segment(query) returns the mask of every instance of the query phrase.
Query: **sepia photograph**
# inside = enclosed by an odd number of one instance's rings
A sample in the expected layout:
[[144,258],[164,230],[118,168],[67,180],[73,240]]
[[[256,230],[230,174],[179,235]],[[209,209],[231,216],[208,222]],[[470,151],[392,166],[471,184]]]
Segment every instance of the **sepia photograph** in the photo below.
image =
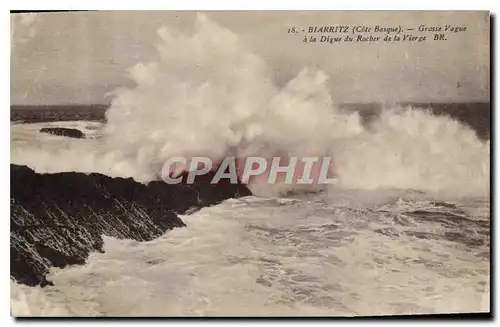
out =
[[10,313],[14,317],[375,317],[478,313],[490,316],[491,218],[490,11],[56,11],[53,12],[10,12]]

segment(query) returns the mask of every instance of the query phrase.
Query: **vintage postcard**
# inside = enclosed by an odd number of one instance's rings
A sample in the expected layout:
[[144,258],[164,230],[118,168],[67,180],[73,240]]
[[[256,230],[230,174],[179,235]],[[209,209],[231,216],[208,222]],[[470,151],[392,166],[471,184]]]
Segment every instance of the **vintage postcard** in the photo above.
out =
[[197,317],[380,316],[490,312],[490,12],[482,11],[98,11],[76,12],[11,13],[11,68],[10,237],[11,315],[17,317]]

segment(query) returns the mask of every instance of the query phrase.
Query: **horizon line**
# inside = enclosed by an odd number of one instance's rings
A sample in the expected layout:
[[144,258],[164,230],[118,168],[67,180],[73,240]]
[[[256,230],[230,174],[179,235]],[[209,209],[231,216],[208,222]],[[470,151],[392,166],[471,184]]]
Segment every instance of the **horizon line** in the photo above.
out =
[[[389,101],[378,101],[356,102],[342,102],[334,103],[334,105],[373,105],[396,104],[463,104],[482,103],[486,103],[490,104],[492,100],[482,100],[460,101],[431,100],[423,101],[398,101],[393,100]],[[53,107],[60,106],[58,107],[69,106],[104,106],[108,107],[111,106],[111,103],[99,103],[49,103],[27,104],[15,104],[11,103],[9,107],[31,107],[42,106],[47,107],[49,106]]]

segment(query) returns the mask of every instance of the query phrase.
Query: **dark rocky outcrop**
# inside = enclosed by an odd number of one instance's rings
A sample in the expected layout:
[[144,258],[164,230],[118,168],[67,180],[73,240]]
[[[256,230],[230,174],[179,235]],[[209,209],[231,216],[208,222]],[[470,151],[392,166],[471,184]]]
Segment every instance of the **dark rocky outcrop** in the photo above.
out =
[[72,128],[54,127],[47,127],[40,129],[40,132],[54,135],[63,136],[74,138],[85,138],[85,134],[79,130],[77,129]]
[[152,182],[147,185],[136,182],[132,179],[112,178],[99,174],[87,174],[71,172],[51,174],[38,174],[25,166],[11,165],[11,277],[23,284],[44,286],[52,283],[46,279],[49,268],[84,263],[91,251],[103,251],[103,235],[145,241],[149,241],[176,227],[185,226],[178,214],[215,204],[229,198],[250,195],[250,191],[244,185],[232,185],[228,183],[208,184],[208,178],[198,180],[192,185],[181,184],[169,185],[163,182]]

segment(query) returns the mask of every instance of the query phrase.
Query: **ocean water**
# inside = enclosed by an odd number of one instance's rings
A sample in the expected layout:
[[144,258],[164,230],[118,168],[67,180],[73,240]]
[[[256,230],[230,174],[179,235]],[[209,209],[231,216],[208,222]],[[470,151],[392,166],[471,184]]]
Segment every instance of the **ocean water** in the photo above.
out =
[[[272,84],[272,68],[243,45],[236,35],[200,15],[193,35],[178,35],[165,28],[159,30],[158,56],[153,62],[139,63],[129,72],[137,87],[117,91],[109,107],[12,108],[11,121],[11,163],[28,166],[40,174],[64,171],[97,172],[114,177],[131,177],[144,184],[156,178],[162,163],[173,155],[205,155],[217,158],[231,153],[243,157],[253,155],[332,155],[335,160],[333,166],[340,183],[320,192],[306,193],[292,185],[286,194],[249,186],[255,195],[225,202],[182,217],[188,227],[175,229],[152,241],[142,242],[105,238],[105,253],[92,253],[85,265],[51,269],[52,287],[30,287],[11,281],[11,311],[14,316],[283,316],[312,315],[333,316],[382,315],[490,311],[490,177],[489,104],[430,104],[338,105],[329,93],[328,81],[335,78],[318,70],[305,68],[282,88]],[[86,139],[73,139],[39,133],[39,129],[49,126],[77,128],[86,133]]]
[[[105,122],[106,118],[105,113],[110,104],[102,104],[99,105],[11,105],[11,121],[19,123],[40,122],[73,121],[96,121]],[[450,117],[470,126],[474,129],[480,139],[486,140],[490,138],[490,116],[491,112],[490,103],[486,102],[454,103],[440,102],[442,103],[401,103],[401,105],[429,109],[436,115],[445,115]],[[346,111],[358,111],[364,123],[368,124],[379,115],[384,106],[383,104],[375,103],[340,103],[339,107]]]

